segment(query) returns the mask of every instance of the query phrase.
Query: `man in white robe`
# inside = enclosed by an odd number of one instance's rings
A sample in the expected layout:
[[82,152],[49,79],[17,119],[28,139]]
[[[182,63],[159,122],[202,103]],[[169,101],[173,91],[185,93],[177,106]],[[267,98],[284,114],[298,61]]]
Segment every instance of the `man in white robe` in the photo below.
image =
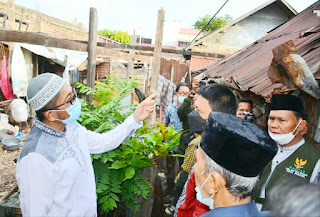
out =
[[36,112],[37,116],[19,157],[18,159],[16,176],[20,193],[19,199],[23,216],[97,216],[96,189],[93,167],[91,161],[90,154],[96,154],[106,152],[117,148],[124,140],[132,135],[138,128],[142,126],[142,121],[146,119],[153,111],[155,94],[150,96],[146,100],[139,104],[133,114],[126,119],[123,123],[116,128],[106,133],[99,134],[88,130],[76,122],[80,115],[81,111],[81,105],[70,85],[64,82],[63,78],[51,73],[44,73],[32,79],[27,92],[29,102]]

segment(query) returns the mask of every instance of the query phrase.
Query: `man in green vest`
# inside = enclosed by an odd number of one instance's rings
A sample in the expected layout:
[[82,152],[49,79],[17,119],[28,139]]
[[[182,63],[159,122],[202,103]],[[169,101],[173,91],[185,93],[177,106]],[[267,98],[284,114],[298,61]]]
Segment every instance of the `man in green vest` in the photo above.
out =
[[260,182],[256,190],[255,196],[258,208],[262,208],[262,210],[267,210],[268,208],[264,200],[268,198],[269,192],[275,184],[286,178],[299,180],[303,182],[307,181],[314,182],[320,169],[320,152],[308,141],[304,139],[304,136],[307,132],[308,127],[307,122],[308,117],[305,111],[305,107],[304,103],[300,97],[293,95],[288,95],[281,94],[272,96],[270,113],[268,121],[268,131],[270,136],[278,145],[278,152],[270,163],[266,167],[260,178]]

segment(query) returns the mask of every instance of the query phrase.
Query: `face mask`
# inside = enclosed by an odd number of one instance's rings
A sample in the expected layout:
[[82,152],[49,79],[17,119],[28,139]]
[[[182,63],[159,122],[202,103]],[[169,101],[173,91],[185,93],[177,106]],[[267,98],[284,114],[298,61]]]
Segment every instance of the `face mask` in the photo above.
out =
[[182,104],[186,98],[187,97],[179,96],[178,99],[178,101]]
[[208,176],[204,182],[201,186],[202,187],[195,187],[195,191],[197,192],[196,195],[196,199],[203,204],[209,207],[210,209],[214,209],[214,200],[212,199],[214,195],[214,193],[211,197],[207,198],[203,198],[202,195],[201,190],[204,185],[209,178],[210,176],[209,174]]
[[285,134],[277,134],[273,133],[268,130],[269,136],[276,142],[281,145],[283,145],[287,144],[293,140],[295,136],[296,136],[298,132],[296,132],[296,134],[293,134],[293,132],[297,129],[300,124],[302,120],[299,121],[299,122],[292,132]]
[[59,119],[56,119],[61,121],[63,121],[61,122],[67,125],[72,123],[76,121],[77,121],[80,116],[81,112],[81,104],[78,98],[76,98],[76,102],[72,105],[67,108],[68,109],[60,110],[51,110],[54,111],[65,111],[69,114],[69,118],[63,120]]

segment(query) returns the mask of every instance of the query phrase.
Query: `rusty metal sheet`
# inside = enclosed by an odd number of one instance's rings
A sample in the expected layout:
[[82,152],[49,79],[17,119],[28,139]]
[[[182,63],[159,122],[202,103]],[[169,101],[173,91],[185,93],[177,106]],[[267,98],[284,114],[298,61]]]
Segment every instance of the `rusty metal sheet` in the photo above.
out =
[[320,3],[319,1],[314,4],[296,16],[251,45],[244,48],[238,52],[208,67],[206,74],[212,77],[220,76],[226,78],[235,77],[240,84],[242,86],[259,95],[266,97],[273,92],[274,89],[284,88],[285,86],[279,83],[273,84],[270,80],[267,75],[269,67],[273,58],[272,49],[292,39],[297,49],[297,53],[303,57],[307,63],[311,71],[316,79],[320,79],[320,63],[319,59],[320,53],[320,34],[319,30],[320,18],[312,11],[316,9],[320,9]]

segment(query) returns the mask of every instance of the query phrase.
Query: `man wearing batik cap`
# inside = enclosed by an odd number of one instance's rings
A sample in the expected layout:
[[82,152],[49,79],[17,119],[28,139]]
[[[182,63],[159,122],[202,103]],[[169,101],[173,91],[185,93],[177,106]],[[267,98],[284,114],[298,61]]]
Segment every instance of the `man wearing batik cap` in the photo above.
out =
[[263,173],[261,174],[260,181],[255,194],[256,201],[259,209],[268,210],[265,200],[268,196],[269,191],[280,181],[284,179],[296,179],[304,182],[306,181],[315,182],[317,174],[320,170],[320,152],[308,141],[304,137],[308,130],[307,121],[308,117],[305,111],[305,106],[304,102],[300,97],[293,95],[278,94],[272,97],[269,117],[268,122],[268,131],[271,138],[277,143],[279,148],[276,155],[268,165]]
[[252,199],[252,195],[259,178],[259,175],[276,154],[278,148],[274,141],[262,130],[254,124],[229,114],[217,112],[212,112],[209,117],[209,121],[205,129],[203,137],[199,147],[196,152],[196,162],[194,169],[196,184],[197,200],[208,206],[212,210],[202,216],[204,217],[215,216],[223,217],[227,216],[248,217],[256,217],[261,215],[256,207],[255,203]]
[[19,199],[23,216],[97,216],[96,195],[96,188],[93,168],[90,156],[91,153],[96,154],[106,152],[116,148],[137,129],[142,125],[142,121],[148,117],[153,110],[154,100],[154,94],[138,105],[132,116],[130,116],[120,125],[116,128],[106,133],[101,134],[90,131],[78,124],[76,121],[79,117],[81,112],[81,105],[70,85],[65,82],[62,78],[52,73],[44,73],[32,79],[28,87],[27,94],[28,100],[30,104],[36,111],[36,118],[18,159],[17,166],[16,176],[20,193]]

